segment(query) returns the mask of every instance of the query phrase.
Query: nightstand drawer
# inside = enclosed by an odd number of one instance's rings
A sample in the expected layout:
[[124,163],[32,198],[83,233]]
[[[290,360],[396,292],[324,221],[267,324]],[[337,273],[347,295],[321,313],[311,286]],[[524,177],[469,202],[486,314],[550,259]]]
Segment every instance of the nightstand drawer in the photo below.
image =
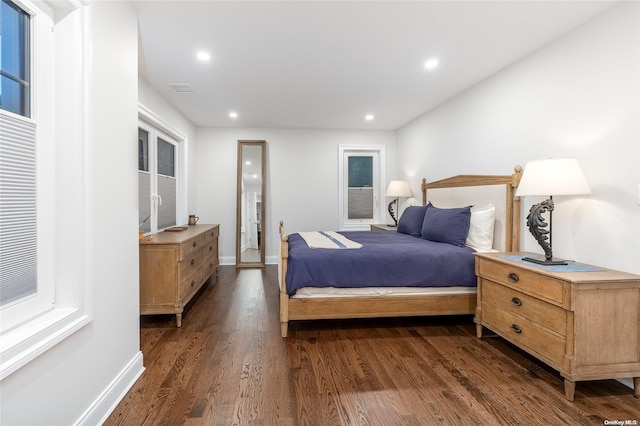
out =
[[490,303],[482,302],[482,311],[483,323],[485,325],[516,345],[528,350],[550,363],[550,365],[557,368],[562,365],[562,361],[565,351],[566,339],[539,326],[520,316],[498,308],[494,305]]
[[520,268],[513,267],[507,264],[488,261],[481,258],[477,258],[477,269],[478,275],[504,285],[531,295],[556,302],[562,305],[565,303],[564,296],[563,285],[561,281]]
[[481,286],[482,290],[482,300],[493,304],[498,308],[527,318],[532,322],[549,329],[563,336],[566,336],[566,311],[559,307],[532,297],[508,287],[483,279]]

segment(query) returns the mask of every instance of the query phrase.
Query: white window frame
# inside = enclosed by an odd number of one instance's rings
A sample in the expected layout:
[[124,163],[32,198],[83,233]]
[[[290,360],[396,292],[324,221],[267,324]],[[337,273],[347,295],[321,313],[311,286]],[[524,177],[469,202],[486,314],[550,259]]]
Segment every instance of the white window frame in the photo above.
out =
[[[339,230],[347,231],[360,230],[370,230],[370,224],[382,223],[385,216],[384,209],[384,184],[386,181],[386,167],[385,146],[381,145],[339,145],[339,177],[338,181],[339,189]],[[347,215],[348,173],[348,161],[344,160],[351,154],[360,155],[372,155],[378,157],[378,166],[374,171],[374,219],[367,219],[349,220]]]
[[[155,154],[155,143],[151,144],[151,138],[159,137],[172,144],[176,147],[175,156],[175,164],[176,192],[176,225],[186,224],[188,216],[187,211],[187,168],[186,164],[188,140],[186,135],[175,128],[148,108],[141,104],[138,105],[139,120],[138,126],[149,133],[149,171],[152,175],[152,191],[156,183],[153,182],[153,175],[157,173],[157,162]],[[150,234],[162,230],[157,227],[157,213],[154,214],[154,206],[152,203],[151,208],[152,216],[151,229]]]
[[[51,3],[64,13],[64,19],[54,19],[55,10],[49,9],[47,3],[35,4],[27,0],[12,0],[31,15],[32,88],[31,93],[32,119],[36,124],[37,161],[38,245],[38,293],[43,298],[30,307],[19,302],[0,312],[0,381],[92,321],[93,312],[92,295],[91,195],[90,146],[84,142],[90,140],[89,118],[86,106],[90,104],[89,80],[90,50],[85,41],[90,39],[89,10],[81,0],[67,0]],[[55,60],[60,53],[64,51],[64,60]]]

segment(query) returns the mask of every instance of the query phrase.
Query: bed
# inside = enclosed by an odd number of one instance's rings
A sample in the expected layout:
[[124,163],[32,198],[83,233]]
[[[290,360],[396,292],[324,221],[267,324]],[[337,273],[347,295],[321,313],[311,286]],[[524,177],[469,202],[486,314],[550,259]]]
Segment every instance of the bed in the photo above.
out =
[[[282,220],[280,226],[281,249],[279,258],[280,320],[282,337],[287,337],[289,320],[302,320],[449,315],[462,315],[473,314],[476,306],[475,275],[469,273],[469,257],[473,266],[473,249],[437,242],[431,245],[436,263],[442,263],[446,268],[434,273],[425,268],[424,262],[410,263],[413,251],[411,244],[424,239],[402,233],[365,231],[332,233],[324,236],[335,241],[334,237],[345,238],[345,244],[362,244],[361,248],[350,250],[310,250],[306,243],[311,233],[295,233],[287,236]],[[490,203],[495,205],[495,235],[492,248],[501,251],[515,251],[519,250],[520,200],[514,196],[523,170],[517,165],[512,175],[460,175],[428,183],[422,178],[422,207],[431,203],[441,209],[453,210],[462,205],[485,205],[487,192],[492,192]],[[396,261],[377,258],[372,267],[362,267],[361,259],[373,256],[382,256],[383,250],[374,251],[373,245],[388,244],[387,249],[399,248],[401,258],[407,258],[396,271],[391,268]],[[332,276],[306,273],[315,264],[333,266],[324,270],[340,271]],[[441,250],[456,251],[456,256],[460,256],[460,267],[440,255]],[[356,272],[349,272],[349,264],[355,265]],[[305,280],[310,281],[322,281],[307,285]],[[427,283],[416,283],[424,277]]]

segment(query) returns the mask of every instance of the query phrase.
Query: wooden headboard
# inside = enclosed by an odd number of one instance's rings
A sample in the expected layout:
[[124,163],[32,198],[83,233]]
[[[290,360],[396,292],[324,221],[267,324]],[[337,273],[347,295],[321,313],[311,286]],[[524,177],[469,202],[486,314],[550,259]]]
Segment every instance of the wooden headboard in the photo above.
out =
[[516,191],[522,175],[522,167],[518,165],[514,167],[514,173],[510,175],[460,175],[432,182],[428,182],[423,178],[421,186],[422,194],[422,204],[426,206],[428,199],[427,194],[428,190],[441,189],[459,188],[481,186],[504,186],[505,199],[504,218],[504,247],[500,247],[505,251],[518,251],[520,247],[520,198],[515,196]]

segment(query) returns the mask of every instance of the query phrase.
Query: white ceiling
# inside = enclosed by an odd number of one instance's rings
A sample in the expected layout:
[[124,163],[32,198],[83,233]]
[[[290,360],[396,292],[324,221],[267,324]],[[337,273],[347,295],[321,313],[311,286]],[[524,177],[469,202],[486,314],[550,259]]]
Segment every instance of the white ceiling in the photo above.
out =
[[[288,1],[133,1],[139,15],[140,43],[140,74],[165,98],[197,126],[358,129],[396,129],[452,97],[579,25],[612,5],[611,1],[575,1]],[[195,93],[176,93],[168,83],[189,83]],[[429,58],[438,58],[440,66],[428,72],[423,65]],[[210,52],[211,60],[206,64],[195,58],[199,50]],[[229,111],[237,111],[238,118],[230,119]],[[372,121],[364,120],[366,113],[376,116]]]

